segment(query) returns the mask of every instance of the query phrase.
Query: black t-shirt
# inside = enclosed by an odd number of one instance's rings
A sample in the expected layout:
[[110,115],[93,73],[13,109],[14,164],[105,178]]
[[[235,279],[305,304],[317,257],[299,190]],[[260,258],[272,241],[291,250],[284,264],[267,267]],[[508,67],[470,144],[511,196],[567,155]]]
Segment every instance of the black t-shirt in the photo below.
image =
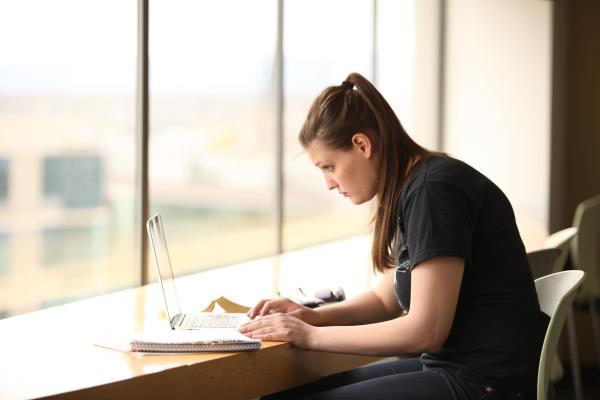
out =
[[432,257],[447,256],[464,258],[465,265],[456,312],[449,336],[439,352],[422,354],[421,359],[426,367],[443,369],[458,386],[462,380],[495,386],[513,392],[522,392],[535,397],[539,357],[549,318],[540,309],[525,250],[517,228],[513,211],[508,199],[497,186],[483,175],[465,163],[449,157],[426,157],[416,164],[401,195],[398,211],[400,254],[396,270],[396,292],[401,306],[407,311],[410,306],[410,274],[413,267]]

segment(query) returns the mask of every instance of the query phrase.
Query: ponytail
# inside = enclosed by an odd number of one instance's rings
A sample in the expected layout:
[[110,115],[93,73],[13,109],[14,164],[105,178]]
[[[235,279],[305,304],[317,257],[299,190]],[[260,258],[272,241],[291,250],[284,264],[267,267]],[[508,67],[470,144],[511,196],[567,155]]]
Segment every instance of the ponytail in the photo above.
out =
[[432,153],[411,140],[388,103],[376,88],[364,77],[357,73],[352,73],[338,86],[329,86],[315,100],[309,110],[307,117],[299,134],[299,141],[306,150],[315,139],[332,149],[349,150],[352,146],[351,137],[358,132],[364,132],[373,143],[375,157],[379,174],[377,186],[376,207],[373,219],[375,225],[372,252],[373,267],[380,272],[395,266],[396,250],[396,228],[398,213],[397,209],[401,193],[407,179],[407,172],[415,159]]

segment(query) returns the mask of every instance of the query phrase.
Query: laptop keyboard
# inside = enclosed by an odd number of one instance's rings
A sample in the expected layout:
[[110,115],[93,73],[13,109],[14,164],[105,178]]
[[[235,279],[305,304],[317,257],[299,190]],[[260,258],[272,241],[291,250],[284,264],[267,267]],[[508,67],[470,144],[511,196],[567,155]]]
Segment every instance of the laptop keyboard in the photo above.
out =
[[234,328],[237,326],[239,319],[239,315],[221,314],[200,314],[196,315],[186,315],[182,323],[182,327],[187,328]]

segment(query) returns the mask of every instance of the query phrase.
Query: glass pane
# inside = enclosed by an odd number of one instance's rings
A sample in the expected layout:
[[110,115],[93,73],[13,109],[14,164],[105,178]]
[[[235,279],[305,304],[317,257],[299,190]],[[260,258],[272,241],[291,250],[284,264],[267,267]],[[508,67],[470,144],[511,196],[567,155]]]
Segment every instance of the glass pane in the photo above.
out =
[[[152,212],[161,212],[175,275],[274,254],[274,165],[275,161],[274,128],[275,121],[272,88],[272,69],[276,36],[276,2],[235,0],[204,2],[188,0],[157,0],[150,3],[151,89],[150,181]],[[155,268],[151,256],[150,273],[155,277]]]
[[22,0],[18,1],[0,0],[0,141],[0,315],[6,316],[134,285],[139,265],[134,250],[134,206],[136,26],[136,1]]
[[340,84],[350,72],[358,72],[371,79],[372,55],[373,6],[371,0],[334,0],[325,2],[316,0],[287,0],[284,7],[285,83],[285,142],[284,169],[286,173],[285,202],[284,248],[287,250],[367,231],[371,213],[371,204],[355,206],[335,191],[328,192],[322,174],[309,160],[298,143],[297,136],[312,101],[327,86]]
[[438,132],[439,66],[439,19],[440,5],[438,1],[399,0],[378,0],[377,16],[378,40],[377,68],[378,88],[394,110],[408,134],[421,145],[430,149],[439,150]]
[[378,88],[394,110],[406,131],[419,143],[418,138],[414,136],[414,103],[412,102],[415,79],[415,19],[414,0],[405,1],[389,0],[378,0],[378,55],[377,64]]

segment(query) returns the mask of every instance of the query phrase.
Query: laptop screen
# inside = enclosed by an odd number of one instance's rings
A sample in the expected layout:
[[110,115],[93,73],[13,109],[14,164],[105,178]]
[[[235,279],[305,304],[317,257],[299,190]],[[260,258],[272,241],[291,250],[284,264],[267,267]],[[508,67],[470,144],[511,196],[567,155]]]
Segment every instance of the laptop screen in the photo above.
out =
[[173,317],[181,313],[179,301],[175,286],[174,278],[167,246],[166,239],[161,217],[159,212],[147,221],[147,230],[150,238],[150,242],[155,258],[155,262],[166,305],[169,321],[172,322]]

